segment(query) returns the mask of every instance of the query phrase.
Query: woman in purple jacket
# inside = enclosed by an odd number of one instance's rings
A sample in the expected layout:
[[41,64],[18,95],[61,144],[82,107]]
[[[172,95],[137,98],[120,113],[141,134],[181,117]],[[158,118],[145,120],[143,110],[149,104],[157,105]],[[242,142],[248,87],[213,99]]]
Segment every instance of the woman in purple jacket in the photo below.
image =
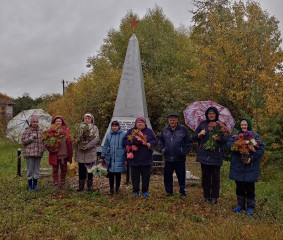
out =
[[142,179],[142,195],[145,197],[149,197],[148,192],[151,170],[151,166],[153,162],[152,155],[153,151],[152,148],[158,144],[158,140],[155,134],[152,130],[147,127],[146,123],[146,119],[143,117],[138,117],[135,122],[135,127],[129,130],[123,140],[123,145],[125,146],[128,153],[127,156],[129,164],[131,168],[131,174],[133,189],[133,195],[138,197],[140,189],[140,175]]

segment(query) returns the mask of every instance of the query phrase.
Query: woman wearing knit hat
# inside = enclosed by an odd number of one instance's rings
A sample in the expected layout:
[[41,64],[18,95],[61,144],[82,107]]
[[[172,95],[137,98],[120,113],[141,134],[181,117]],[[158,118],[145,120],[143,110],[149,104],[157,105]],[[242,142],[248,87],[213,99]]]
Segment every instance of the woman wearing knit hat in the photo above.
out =
[[120,191],[121,173],[121,172],[125,172],[125,163],[126,159],[125,155],[126,151],[124,146],[123,148],[123,139],[126,134],[121,128],[119,122],[114,120],[111,124],[111,129],[110,133],[107,134],[101,156],[101,160],[106,158],[106,162],[108,169],[108,173],[110,190],[109,194],[113,196],[114,190],[114,176],[116,179],[116,184],[115,191],[118,195]]
[[[57,130],[64,131],[66,136],[66,138],[65,139],[60,141],[59,144],[59,148],[55,150],[51,148],[46,146],[46,148],[49,152],[49,164],[52,165],[53,169],[53,182],[55,189],[59,189],[61,187],[62,189],[66,189],[65,181],[67,170],[67,162],[72,162],[73,151],[72,144],[70,136],[70,132],[66,125],[64,120],[62,116],[55,116],[52,122],[51,128],[56,128]],[[61,185],[59,185],[58,181],[59,167],[61,170],[60,179]]]
[[99,141],[99,132],[98,128],[94,124],[94,118],[92,114],[86,113],[83,117],[82,121],[79,128],[80,135],[78,144],[76,144],[75,161],[79,163],[79,186],[77,190],[80,192],[84,190],[85,182],[87,178],[87,184],[88,190],[92,190],[93,186],[93,174],[87,172],[86,166],[90,166],[97,163],[97,155],[96,146]]
[[24,150],[23,154],[26,159],[27,163],[27,172],[28,186],[28,190],[32,190],[33,188],[36,192],[38,190],[37,187],[38,177],[39,175],[40,163],[44,150],[45,150],[44,145],[42,138],[43,131],[38,127],[39,119],[37,115],[32,115],[30,118],[30,122],[29,127],[26,128],[23,134],[22,139]]
[[142,179],[142,195],[145,197],[149,197],[148,192],[151,170],[151,166],[153,162],[152,155],[152,148],[156,146],[158,142],[158,140],[155,134],[152,130],[147,127],[146,123],[146,119],[143,117],[139,117],[135,120],[135,124],[134,128],[130,129],[127,133],[123,140],[123,143],[126,148],[127,152],[127,156],[131,169],[131,173],[133,189],[133,196],[139,196],[140,186],[140,176]]
[[[230,172],[230,179],[235,180],[236,186],[236,191],[238,206],[232,210],[235,212],[239,212],[246,209],[246,215],[252,216],[256,204],[255,195],[255,182],[257,182],[259,177],[260,164],[260,160],[264,153],[264,145],[259,135],[252,131],[251,121],[247,118],[243,118],[240,122],[240,131],[230,137],[227,143],[228,147],[232,148]],[[252,149],[246,153],[247,158],[242,158],[243,155],[236,146],[233,144],[238,141],[240,134],[243,138],[244,142],[248,144],[244,147],[247,149]],[[240,149],[244,152],[246,149]]]

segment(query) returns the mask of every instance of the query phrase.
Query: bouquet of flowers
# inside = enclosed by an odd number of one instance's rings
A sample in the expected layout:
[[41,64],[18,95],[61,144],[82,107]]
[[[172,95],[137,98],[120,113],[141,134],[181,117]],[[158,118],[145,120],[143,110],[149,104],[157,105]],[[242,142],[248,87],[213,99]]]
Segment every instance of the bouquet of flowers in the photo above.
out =
[[108,167],[104,166],[100,163],[97,165],[94,163],[93,165],[89,165],[85,164],[88,173],[93,173],[91,174],[97,175],[101,177],[102,176],[106,177],[108,173],[107,168]]
[[221,121],[217,121],[215,122],[210,122],[208,125],[208,130],[210,130],[209,138],[207,142],[204,144],[204,148],[208,150],[215,151],[217,146],[217,142],[216,141],[213,137],[215,135],[219,136],[220,137],[225,136],[229,136],[230,134],[229,129]]
[[86,144],[91,140],[94,139],[94,135],[92,131],[91,132],[91,127],[87,124],[82,124],[79,129],[79,130],[78,134],[74,134],[72,139],[75,146],[79,149],[83,149]]
[[58,151],[59,147],[59,142],[65,139],[66,137],[66,132],[61,128],[56,127],[55,125],[51,125],[51,128],[43,132],[42,137],[43,140],[45,145],[51,148],[51,151],[56,152],[54,151]]
[[250,131],[246,131],[246,132],[233,136],[236,137],[237,141],[235,141],[231,149],[233,151],[239,151],[242,156],[242,161],[245,162],[249,157],[249,152],[256,152],[256,149],[254,148],[258,147],[258,142],[253,136],[252,132]]
[[128,135],[128,140],[134,143],[131,146],[127,145],[126,147],[127,155],[127,158],[131,159],[135,157],[134,156],[133,152],[138,150],[138,146],[136,145],[146,145],[147,143],[147,135],[143,134],[140,130],[136,129],[133,129],[130,135]]

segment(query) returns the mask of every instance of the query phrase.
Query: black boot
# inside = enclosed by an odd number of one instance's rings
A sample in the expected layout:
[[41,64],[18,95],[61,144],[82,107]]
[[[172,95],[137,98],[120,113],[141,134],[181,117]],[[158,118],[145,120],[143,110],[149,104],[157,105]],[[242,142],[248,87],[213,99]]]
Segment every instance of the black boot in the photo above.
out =
[[89,191],[93,190],[93,180],[91,179],[92,180],[87,180],[87,184],[88,190]]
[[110,194],[112,196],[114,193],[114,188],[110,188],[109,196]]
[[211,205],[217,204],[217,198],[211,198],[210,203],[211,204],[213,204]]
[[84,190],[85,180],[79,180],[79,189],[78,187],[77,191],[80,192]]

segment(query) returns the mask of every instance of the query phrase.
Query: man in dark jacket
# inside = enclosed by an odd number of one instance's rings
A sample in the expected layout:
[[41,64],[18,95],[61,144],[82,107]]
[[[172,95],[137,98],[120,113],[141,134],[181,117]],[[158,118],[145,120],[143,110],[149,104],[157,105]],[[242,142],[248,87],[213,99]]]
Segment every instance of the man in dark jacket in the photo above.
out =
[[162,131],[160,139],[160,150],[165,156],[164,181],[165,189],[168,196],[173,195],[173,175],[174,169],[177,176],[180,189],[180,194],[185,197],[186,193],[186,167],[185,163],[186,159],[186,155],[189,151],[191,147],[192,143],[188,130],[182,125],[178,123],[178,114],[170,114],[168,117],[169,125],[165,127]]

